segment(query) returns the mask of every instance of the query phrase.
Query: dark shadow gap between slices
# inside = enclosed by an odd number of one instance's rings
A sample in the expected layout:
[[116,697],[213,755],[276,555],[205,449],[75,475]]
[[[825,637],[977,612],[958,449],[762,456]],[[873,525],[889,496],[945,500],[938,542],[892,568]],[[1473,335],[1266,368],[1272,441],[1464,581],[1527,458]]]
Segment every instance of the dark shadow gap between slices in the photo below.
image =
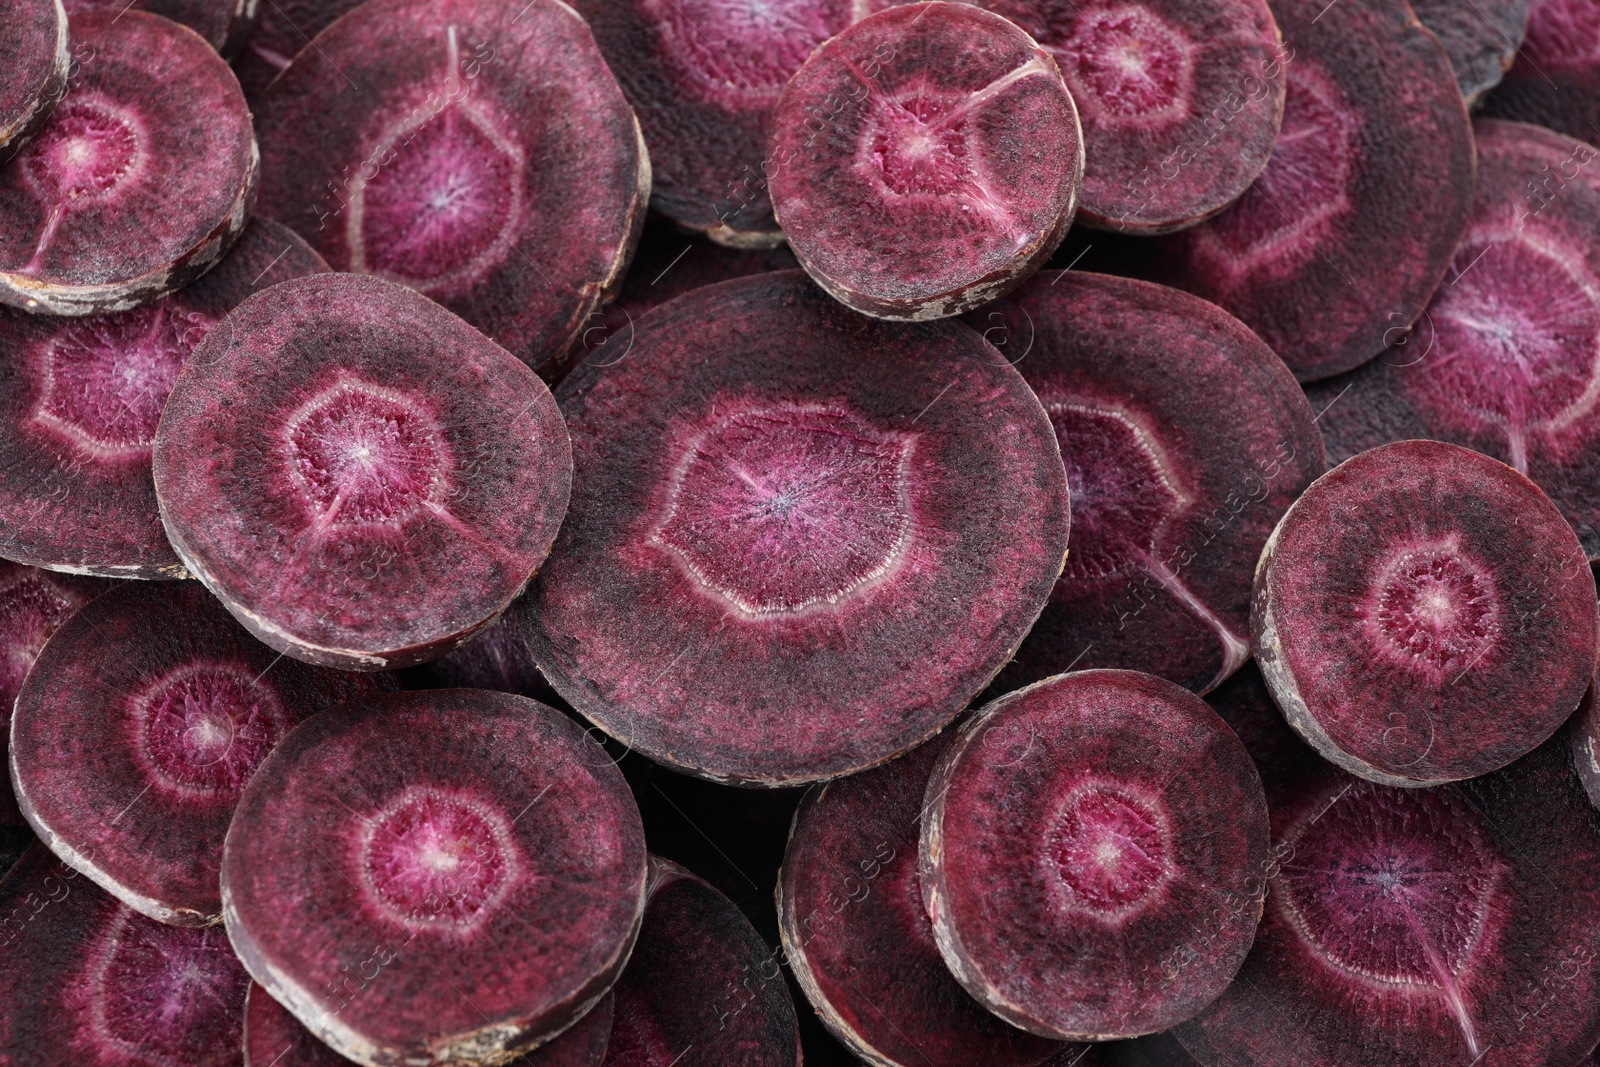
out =
[[616,292],[637,239],[650,193],[650,165],[636,119],[581,18],[557,0],[512,4],[491,0],[374,0],[329,26],[280,73],[257,106],[264,162],[260,211],[298,230],[336,269],[371,274],[412,287],[446,306],[536,369],[554,375],[601,303]]
[[255,107],[269,84],[310,41],[335,20],[359,5],[360,0],[271,0],[262,4],[258,12],[258,18],[243,47],[233,59],[233,66],[247,100]]
[[195,930],[161,924],[125,907],[37,843],[0,882],[0,1035],[0,1062],[15,1064],[71,1064],[86,1067],[125,1067],[136,1064],[180,1064],[184,1067],[237,1067],[240,1061],[240,1034],[249,979],[220,928]]
[[1573,714],[1594,676],[1597,638],[1596,583],[1575,533],[1548,498],[1526,476],[1473,450],[1430,441],[1404,441],[1361,453],[1321,477],[1291,507],[1272,534],[1256,573],[1251,622],[1252,648],[1268,687],[1291,726],[1324,757],[1355,775],[1389,786],[1425,786],[1474,777],[1500,769],[1540,745]]
[[18,696],[11,729],[10,771],[18,802],[41,841],[123,903],[160,922],[203,927],[222,921],[219,881],[224,836],[246,781],[285,733],[318,710],[394,687],[386,676],[327,670],[285,659],[247,634],[199,583],[121,584],[71,616],[46,643]]
[[919,851],[922,896],[942,957],[966,990],[1002,1018],[1043,1037],[1096,1041],[1150,1034],[1188,1020],[1223,993],[1247,956],[1260,918],[1268,863],[1268,815],[1261,779],[1246,749],[1222,719],[1198,697],[1162,679],[1136,672],[1098,670],[1055,676],[981,708],[948,743],[926,786]]
[[1387,442],[1425,437],[1472,448],[1509,464],[1539,485],[1563,511],[1591,559],[1600,558],[1600,417],[1593,412],[1586,386],[1600,364],[1600,153],[1588,144],[1536,126],[1482,118],[1476,122],[1480,177],[1470,226],[1452,262],[1449,277],[1411,333],[1390,335],[1390,347],[1377,359],[1345,375],[1307,386],[1333,464]]
[[767,945],[733,903],[707,883],[673,862],[653,857],[645,918],[628,964],[613,991],[615,1006],[606,1063],[612,1067],[668,1067],[679,1062],[736,1063],[762,1067],[799,1067],[801,1056],[795,1011],[779,962],[779,954]]
[[0,302],[42,313],[76,315],[126,310],[179,289],[215,265],[242,232],[255,197],[259,159],[249,112],[232,70],[193,31],[147,12],[104,10],[75,15],[68,21],[75,59],[65,98],[23,150],[0,170]]
[[1486,115],[1538,124],[1587,142],[1600,141],[1600,48],[1600,11],[1588,0],[1530,0],[1526,36],[1515,62],[1485,104]]
[[1013,654],[1060,574],[1067,532],[1066,480],[1048,418],[1022,377],[973,331],[959,323],[893,324],[856,315],[791,270],[700,288],[645,315],[628,358],[602,366],[587,362],[562,384],[558,394],[574,443],[574,497],[555,547],[519,607],[531,648],[545,676],[579,712],[624,744],[681,770],[735,784],[790,785],[865,769],[915,745],[948,723]]
[[601,1000],[625,965],[644,911],[647,859],[638,809],[620,772],[578,725],[553,709],[516,696],[473,689],[390,694],[329,709],[290,732],[252,777],[228,832],[223,865],[224,918],[230,939],[253,978],[320,1038],[357,1062],[375,1066],[503,1062],[558,1035]]
[[0,36],[0,164],[16,152],[48,118],[66,89],[70,58],[66,15],[59,0],[6,0],[0,7],[0,24],[6,28]]
[[324,261],[290,230],[268,220],[254,219],[221,263],[190,285],[151,304],[111,314],[64,317],[32,315],[0,306],[0,419],[9,429],[0,439],[0,556],[51,569],[120,578],[175,579],[187,576],[161,525],[151,471],[151,447],[166,397],[194,347],[225,314],[252,293],[283,280],[328,270]]
[[[342,1067],[352,1062],[321,1041],[258,984],[252,982],[244,1011],[244,1056],[242,1067]],[[601,1067],[610,1034],[613,1002],[609,995],[558,1037],[511,1061],[524,1067]],[[359,974],[346,977],[347,986],[357,989],[368,980]]]
[[1174,1034],[1202,1067],[1264,1067],[1292,1062],[1303,1067],[1415,1067],[1476,1062],[1484,1067],[1577,1067],[1600,1037],[1600,898],[1592,872],[1600,859],[1600,820],[1568,762],[1568,738],[1559,735],[1510,766],[1484,777],[1427,789],[1396,789],[1362,781],[1318,760],[1287,776],[1264,772],[1273,819],[1273,860],[1265,915],[1250,957],[1222,998]]
[[864,1062],[882,1067],[1033,1067],[1060,1054],[1064,1063],[1084,1049],[1057,1043],[1015,1028],[970,997],[946,968],[923,905],[917,869],[917,852],[926,783],[948,738],[935,738],[892,762],[859,775],[813,786],[797,810],[786,850],[777,895],[784,956],[815,1011],[829,1030]]
[[157,431],[153,467],[163,524],[180,558],[258,638],[288,655],[321,665],[364,670],[399,668],[438,658],[490,625],[522,589],[548,550],[567,505],[571,473],[570,445],[556,403],[535,373],[463,321],[413,290],[372,277],[332,272],[284,282],[245,300],[205,337],[174,386]]
[[1243,194],[1268,163],[1284,112],[1286,50],[1266,0],[1091,0],[978,0],[979,5],[1010,19],[1040,42],[1058,63],[1078,109],[1084,136],[1085,171],[1078,223],[1117,232],[1152,234],[1184,229],[1218,213]]
[[1152,276],[1212,300],[1251,326],[1303,382],[1344,372],[1375,357],[1419,316],[1442,280],[1469,218],[1475,171],[1472,130],[1447,54],[1404,5],[1384,0],[1342,0],[1328,8],[1321,0],[1279,0],[1272,6],[1286,46],[1287,99],[1282,129],[1266,171],[1236,204],[1210,221],[1162,240]]
[[1010,297],[965,317],[1022,373],[1049,413],[1066,467],[1074,514],[1067,563],[1048,606],[995,686],[1004,692],[1069,669],[1122,668],[1152,673],[1204,694],[1248,659],[1250,592],[1256,562],[1277,519],[1324,468],[1323,448],[1311,407],[1282,361],[1238,319],[1187,293],[1144,282],[1073,270],[1043,272]]
[[1015,288],[1050,257],[1072,221],[1084,174],[1084,148],[1076,108],[1053,58],[1018,26],[977,6],[936,1],[890,7],[857,23],[817,49],[786,86],[774,113],[766,167],[775,211],[796,256],[815,281],[838,300],[870,316],[917,321],[962,314]]

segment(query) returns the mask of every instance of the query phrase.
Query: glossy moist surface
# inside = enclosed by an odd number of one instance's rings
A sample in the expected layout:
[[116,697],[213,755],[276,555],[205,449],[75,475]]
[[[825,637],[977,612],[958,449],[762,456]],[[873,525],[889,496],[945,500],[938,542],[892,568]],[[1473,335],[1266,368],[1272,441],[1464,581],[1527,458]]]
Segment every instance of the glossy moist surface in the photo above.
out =
[[1558,737],[1499,773],[1431,789],[1393,789],[1352,778],[1321,762],[1308,775],[1276,784],[1267,774],[1273,817],[1274,860],[1264,921],[1240,976],[1211,1008],[1175,1034],[1203,1067],[1243,1067],[1291,1063],[1308,1067],[1416,1067],[1474,1063],[1488,1067],[1574,1067],[1600,1038],[1599,910],[1592,870],[1600,857],[1600,821],[1568,764],[1566,739]]
[[1589,142],[1596,138],[1595,124],[1600,121],[1600,10],[1587,0],[1530,0],[1526,37],[1518,58],[1485,105],[1487,115],[1535,123]]
[[291,733],[251,780],[228,834],[223,875],[227,930],[252,976],[320,1037],[366,1063],[448,1062],[452,1055],[503,1056],[558,1031],[599,1000],[625,961],[644,908],[646,857],[638,808],[612,761],[568,717],[524,698],[467,689],[387,696],[334,709]]
[[765,153],[773,110],[784,86],[813,50],[851,24],[871,4],[856,0],[793,0],[781,5],[756,5],[736,0],[689,0],[664,4],[656,0],[578,0],[572,5],[587,20],[639,118],[650,151],[653,174],[651,208],[682,224],[730,244],[753,246],[781,241],[766,187]]
[[576,495],[554,551],[523,602],[526,629],[538,665],[567,700],[609,734],[663,762],[722,780],[781,784],[837,775],[879,763],[939,730],[998,671],[1036,617],[1060,571],[1068,531],[1065,478],[1048,419],[1021,377],[972,331],[958,323],[896,325],[865,319],[824,296],[798,272],[780,272],[697,290],[645,316],[629,358],[604,367],[587,364],[561,386],[560,399],[574,442]]
[[1528,28],[1530,1],[1525,0],[1416,0],[1411,6],[1423,25],[1438,36],[1451,60],[1461,92],[1471,106],[1481,103],[1481,98],[1499,83],[1516,58]]
[[1594,673],[1596,641],[1595,582],[1577,539],[1552,503],[1526,477],[1479,453],[1447,444],[1411,440],[1362,453],[1318,480],[1283,517],[1257,571],[1251,639],[1263,675],[1288,720],[1322,755],[1353,773],[1390,785],[1425,785],[1480,775],[1504,766],[1546,740],[1576,708]]
[[7,29],[0,36],[0,160],[12,153],[48,115],[64,90],[69,56],[65,17],[58,0],[5,0],[0,5],[0,21]]
[[[243,1067],[344,1067],[351,1062],[316,1037],[260,986],[252,983],[246,1002]],[[562,1035],[513,1061],[528,1067],[599,1067],[604,1057],[612,1021],[612,999],[606,997]]]
[[532,366],[549,368],[566,353],[603,297],[619,283],[637,235],[650,189],[650,168],[632,112],[581,19],[557,0],[512,5],[486,0],[379,0],[331,26],[285,70],[258,106],[264,161],[260,210],[300,231],[336,269],[375,275],[404,284],[442,303]]
[[1266,0],[1091,0],[979,0],[980,5],[1013,21],[1039,41],[1058,63],[1082,121],[1085,157],[1084,185],[1079,210],[1085,224],[1134,233],[1163,232],[1192,224],[1217,213],[1240,196],[1262,170],[1272,152],[1283,115],[1287,54]]
[[0,1014],[0,1064],[12,1067],[70,1063],[78,1067],[237,1067],[241,1062],[239,1036],[249,980],[220,928],[193,930],[161,924],[128,909],[36,844],[0,883],[0,994],[6,1007]]
[[228,311],[255,291],[287,279],[326,270],[326,264],[302,239],[277,223],[254,219],[221,264],[178,292],[129,311],[78,317],[51,317],[0,308],[0,423],[12,428],[0,438],[0,551],[6,558],[38,565],[116,577],[171,578],[185,574],[160,523],[151,469],[151,447],[167,396],[193,348]]
[[42,841],[131,907],[164,922],[200,927],[221,918],[218,882],[224,835],[246,781],[284,734],[298,722],[331,704],[380,692],[388,681],[377,676],[331,671],[285,660],[249,636],[198,582],[121,584],[63,623],[37,661],[17,701],[12,734],[12,771],[19,802]]
[[218,594],[246,627],[273,647],[311,662],[364,669],[404,666],[440,656],[490,622],[520,590],[547,551],[565,510],[571,477],[570,449],[555,401],[533,373],[465,323],[411,290],[377,279],[330,273],[283,283],[245,302],[205,338],[172,391],[156,440],[153,466],[163,523],[187,568]]
[[1393,347],[1363,368],[1308,388],[1333,463],[1389,441],[1429,438],[1473,448],[1515,467],[1542,487],[1572,524],[1590,558],[1600,557],[1600,424],[1590,397],[1590,383],[1600,370],[1600,154],[1589,145],[1539,127],[1482,118],[1476,124],[1480,174],[1471,225],[1451,265],[1451,282],[1440,290],[1411,334],[1392,336]]
[[1071,222],[1085,162],[1076,109],[1053,59],[1014,24],[971,5],[936,2],[896,6],[866,19],[819,48],[787,85],[774,116],[768,163],[773,201],[792,248],[811,276],[836,298],[868,314],[899,319],[924,319],[959,314],[1012,288],[1048,258]]
[[[47,640],[72,613],[108,587],[103,581],[51,572],[0,560],[0,749],[6,753],[9,770],[10,721],[16,697],[30,668]],[[26,825],[14,799],[10,775],[6,773],[0,784],[0,828],[11,829]]]
[[1039,396],[1054,427],[1067,472],[1073,515],[1068,560],[1048,606],[999,682],[1007,690],[1071,668],[1114,667],[1147,671],[1202,693],[1216,686],[1248,658],[1250,585],[1260,551],[1279,516],[1323,468],[1323,448],[1311,408],[1283,362],[1241,323],[1207,302],[1164,286],[1068,270],[1042,273],[1015,294],[966,318],[1013,363]]
[[1279,0],[1272,8],[1292,58],[1287,63],[1287,99],[1282,129],[1264,174],[1238,202],[1213,220],[1166,239],[1153,274],[1213,301],[1238,316],[1278,353],[1302,382],[1328,377],[1373,359],[1419,316],[1440,282],[1468,222],[1475,169],[1471,126],[1446,53],[1405,7],[1382,0],[1343,0],[1328,9],[1318,0]]
[[174,291],[213,265],[242,230],[256,190],[257,152],[249,114],[237,83],[223,61],[193,34],[153,15],[105,10],[73,16],[69,29],[76,57],[66,98],[22,152],[0,169],[0,302],[67,315],[122,310]]
[[916,857],[925,786],[944,744],[936,738],[883,767],[813,788],[798,810],[784,858],[779,890],[780,929],[790,968],[825,1026],[865,1062],[906,1067],[1033,1066],[1061,1047],[1012,1027],[972,999],[944,966],[922,901]]
[[667,1067],[680,1062],[743,1064],[762,1067],[799,1067],[801,1055],[795,1012],[777,957],[738,909],[715,888],[669,861],[653,859],[651,892],[643,926],[626,970],[614,989],[615,1009],[605,1063],[610,1067]]
[[1152,1033],[1191,1018],[1226,989],[1250,949],[1260,911],[1268,858],[1268,817],[1260,779],[1247,751],[1222,720],[1193,694],[1152,676],[1126,671],[1083,671],[1048,680],[992,703],[961,729],[939,760],[926,790],[919,858],[922,894],[943,958],[965,988],[1003,1018],[1036,1033],[1062,1038],[1102,1039]]

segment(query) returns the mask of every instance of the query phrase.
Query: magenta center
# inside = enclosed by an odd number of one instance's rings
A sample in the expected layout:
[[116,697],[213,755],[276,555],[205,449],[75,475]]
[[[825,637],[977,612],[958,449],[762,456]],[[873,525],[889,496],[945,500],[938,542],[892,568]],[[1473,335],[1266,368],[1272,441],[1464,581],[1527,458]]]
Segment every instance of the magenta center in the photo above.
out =
[[937,196],[963,187],[970,183],[972,166],[967,153],[965,121],[948,113],[950,102],[930,93],[883,103],[876,109],[874,131],[870,141],[871,156],[883,185],[899,196]]
[[1194,46],[1181,31],[1149,9],[1136,4],[1093,12],[1078,20],[1070,35],[1055,53],[1078,104],[1108,125],[1166,125],[1187,116],[1192,92]]
[[1497,427],[1516,440],[1524,430],[1540,428],[1561,436],[1563,417],[1587,400],[1600,354],[1600,309],[1596,302],[1597,285],[1583,268],[1581,250],[1552,248],[1525,238],[1478,234],[1464,242],[1454,258],[1454,281],[1443,288],[1429,310],[1433,347],[1405,377],[1407,389],[1433,414],[1471,433]]
[[1469,809],[1438,791],[1393,789],[1362,783],[1345,787],[1317,818],[1291,833],[1286,843],[1292,850],[1274,887],[1302,937],[1332,966],[1384,982],[1446,989],[1452,987],[1482,944],[1487,920],[1493,912],[1500,867],[1487,847]]
[[351,213],[353,269],[383,275],[433,295],[452,292],[479,280],[509,253],[521,211],[523,176],[522,153],[474,106],[451,103],[419,125],[403,126],[370,155],[366,168],[373,173],[359,189],[359,202]]
[[1378,570],[1365,602],[1369,630],[1390,659],[1407,666],[1420,666],[1430,674],[1461,672],[1483,657],[1499,637],[1498,595],[1487,571],[1452,545],[1440,544],[1400,551]]
[[112,1054],[105,1059],[86,1057],[83,1062],[113,1062],[165,1067],[189,1067],[211,1059],[211,1050],[225,1041],[238,1039],[239,1018],[249,981],[219,926],[200,931],[167,926],[125,910],[102,950],[98,969],[90,973],[87,992],[93,1025],[86,1028],[85,1040]]
[[1089,580],[1114,575],[1147,562],[1168,523],[1182,508],[1186,500],[1172,484],[1150,436],[1131,417],[1108,408],[1080,402],[1048,402],[1047,407],[1067,471],[1071,507],[1072,533],[1063,580]]
[[679,67],[705,93],[751,106],[774,102],[779,91],[815,48],[852,22],[852,0],[664,0],[657,4],[657,28],[664,50],[677,59]]
[[287,426],[288,458],[291,476],[320,523],[342,526],[403,521],[435,502],[441,494],[447,467],[447,448],[441,431],[424,404],[408,393],[347,378],[321,391],[292,415]]
[[139,752],[157,782],[172,791],[204,797],[237,797],[252,773],[286,731],[290,722],[275,693],[245,665],[196,663],[166,675],[133,699],[131,705]]
[[205,314],[181,308],[169,299],[122,313],[72,320],[43,347],[38,366],[39,387],[36,419],[72,444],[82,454],[94,460],[147,459],[164,404],[191,351],[215,322]]
[[141,135],[135,120],[127,111],[107,99],[75,92],[57,108],[51,119],[25,150],[22,165],[36,189],[50,201],[74,201],[106,196],[138,173],[142,164]]
[[367,825],[360,866],[380,905],[393,920],[409,928],[471,928],[488,915],[512,879],[513,849],[509,826],[498,812],[474,800],[440,789],[411,787]]
[[1118,918],[1134,910],[1157,893],[1169,878],[1172,845],[1165,815],[1159,805],[1116,783],[1095,781],[1074,790],[1060,810],[1048,840],[1048,854],[1072,904],[1106,918]]
[[652,540],[672,553],[701,587],[750,614],[791,613],[838,601],[868,587],[900,563],[912,530],[907,488],[911,438],[882,432],[842,408],[793,406],[749,411],[725,417],[694,440],[671,481],[668,511]]

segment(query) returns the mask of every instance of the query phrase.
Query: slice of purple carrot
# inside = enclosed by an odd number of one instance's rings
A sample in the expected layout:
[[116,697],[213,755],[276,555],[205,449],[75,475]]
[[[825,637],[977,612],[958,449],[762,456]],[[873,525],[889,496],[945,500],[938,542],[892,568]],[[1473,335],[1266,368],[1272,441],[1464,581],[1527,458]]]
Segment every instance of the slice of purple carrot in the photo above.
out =
[[71,318],[30,315],[0,306],[0,422],[11,429],[0,437],[0,556],[51,569],[126,578],[172,578],[186,575],[161,526],[151,471],[151,446],[168,393],[192,350],[218,320],[250,294],[282,280],[327,270],[326,264],[295,234],[270,220],[253,220],[221,264],[177,293],[129,311]]
[[1417,319],[1440,284],[1468,222],[1475,172],[1472,131],[1451,64],[1438,40],[1418,23],[1407,5],[1382,0],[1277,0],[1272,7],[1292,58],[1287,61],[1287,100],[1282,130],[1266,170],[1238,202],[1211,220],[1162,240],[1161,254],[1153,259],[1154,279],[1176,284],[1215,302],[1247,323],[1283,358],[1300,381],[1310,381],[1341,373],[1378,356],[1397,334]]
[[386,676],[327,670],[286,659],[251,637],[199,583],[121,583],[61,624],[33,665],[17,699],[11,730],[10,768],[18,803],[43,842],[125,904],[159,921],[194,927],[221,920],[219,880],[224,836],[246,781],[290,728],[324,707],[394,687]]
[[966,317],[1015,365],[1039,396],[1052,421],[1067,469],[1074,518],[1067,563],[1049,604],[999,681],[1006,690],[1067,670],[1101,667],[1143,670],[1203,693],[1220,683],[1248,658],[1250,589],[1257,559],[1276,521],[1323,468],[1323,448],[1312,409],[1283,362],[1243,324],[1212,304],[1180,291],[1144,282],[1075,271],[1044,272],[1008,299]]
[[0,170],[0,301],[32,311],[71,315],[125,310],[179,289],[216,264],[243,230],[256,192],[258,156],[250,115],[236,80],[224,61],[191,30],[145,12],[104,10],[73,16],[68,24],[76,55],[66,97],[23,150]]

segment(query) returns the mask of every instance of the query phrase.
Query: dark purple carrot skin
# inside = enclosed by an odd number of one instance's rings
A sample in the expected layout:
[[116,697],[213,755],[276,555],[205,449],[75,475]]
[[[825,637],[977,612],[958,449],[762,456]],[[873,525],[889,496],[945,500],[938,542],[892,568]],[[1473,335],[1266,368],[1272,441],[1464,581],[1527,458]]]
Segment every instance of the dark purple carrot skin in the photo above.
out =
[[[242,1067],[343,1067],[351,1062],[318,1039],[259,985],[251,983],[244,1014],[244,1058]],[[601,1067],[611,1030],[613,1000],[608,996],[560,1036],[513,1061],[531,1067]]]
[[455,312],[542,374],[556,376],[599,307],[620,285],[644,220],[652,173],[636,119],[581,18],[558,0],[512,6],[492,0],[376,0],[334,22],[279,75],[257,105],[264,161],[260,212],[297,229],[336,269],[371,274],[411,286]]
[[1220,717],[1197,697],[1169,682],[1137,672],[1096,670],[1060,675],[1001,698],[968,719],[943,752],[927,784],[919,852],[922,894],[943,960],[969,993],[1014,1025],[1057,1039],[1101,1040],[1150,1034],[1191,1018],[1225,990],[1248,953],[1260,913],[1268,855],[1268,815],[1259,775],[1246,750]]
[[17,152],[49,117],[65,91],[71,57],[66,22],[59,0],[6,0],[0,7],[0,23],[8,28],[0,48],[0,165]]
[[1467,113],[1444,49],[1405,7],[1382,0],[1343,1],[1326,10],[1317,0],[1279,0],[1271,6],[1284,37],[1287,98],[1282,131],[1265,172],[1239,201],[1208,222],[1163,239],[1150,276],[1214,301],[1252,327],[1304,383],[1342,373],[1375,357],[1418,317],[1441,282],[1468,221],[1475,173],[1473,141]]
[[1057,433],[1073,500],[1073,530],[1066,567],[1042,616],[996,685],[1010,690],[1067,669],[1122,668],[1157,674],[1202,694],[1222,682],[1248,658],[1250,586],[1257,560],[1276,520],[1324,468],[1323,447],[1311,407],[1281,360],[1243,324],[1204,300],[1159,285],[1079,271],[1048,271],[999,303],[965,317],[1018,369],[1040,397]]
[[1031,1067],[1058,1051],[1059,1044],[1012,1027],[973,1000],[948,971],[923,906],[916,859],[925,788],[946,739],[940,736],[878,769],[812,787],[796,812],[777,892],[784,952],[791,969],[822,1022],[863,1061],[888,1067],[964,1067],[978,1063],[1001,1067]]
[[0,652],[0,751],[5,755],[7,771],[0,783],[0,828],[23,831],[28,826],[16,804],[9,771],[10,724],[14,704],[28,672],[47,640],[63,622],[90,600],[112,586],[109,582],[37,569],[0,560]]
[[163,524],[180,558],[258,638],[291,656],[322,665],[364,670],[399,668],[441,657],[490,625],[518,594],[547,552],[566,508],[571,475],[570,447],[556,402],[531,370],[447,310],[407,288],[371,277],[334,273],[283,282],[241,304],[200,344],[172,391],[158,431],[153,466]]
[[800,1067],[801,1055],[795,1010],[775,952],[761,938],[735,906],[712,886],[672,862],[653,857],[645,921],[627,968],[613,990],[615,1009],[605,1064],[609,1067],[669,1067],[691,1053],[707,1063],[734,1063],[776,1067]]
[[180,289],[216,264],[241,234],[255,201],[259,159],[248,110],[231,70],[193,31],[153,14],[105,10],[73,15],[68,26],[76,54],[66,97],[23,150],[0,170],[0,301],[31,312],[77,315],[123,311]]
[[[782,271],[699,289],[646,315],[627,359],[583,366],[562,384],[559,396],[574,442],[576,496],[556,546],[519,607],[537,663],[572,706],[615,738],[662,762],[718,781],[790,786],[867,768],[913,746],[946,725],[1013,653],[1060,572],[1067,520],[1065,477],[1048,419],[1021,377],[972,331],[959,323],[889,324],[856,315],[820,293],[800,272]],[[814,524],[786,527],[781,510],[802,506]],[[824,483],[809,480],[820,456],[839,474]],[[908,671],[907,655],[938,669]]]
[[1117,232],[1155,234],[1186,228],[1217,214],[1240,196],[1265,167],[1277,137],[1284,110],[1286,51],[1266,0],[1148,0],[1133,5],[1115,0],[1076,3],[1066,0],[979,0],[980,5],[1012,20],[1041,43],[1059,65],[1079,112],[1084,137],[1085,171],[1078,223]]
[[1484,113],[1494,117],[1534,123],[1591,143],[1600,138],[1595,125],[1600,122],[1600,18],[1592,5],[1583,0],[1532,0],[1529,5],[1526,39],[1499,87],[1487,98]]
[[1252,646],[1268,687],[1291,725],[1322,755],[1354,774],[1391,786],[1421,786],[1468,778],[1501,768],[1541,744],[1573,713],[1594,675],[1597,627],[1594,579],[1577,537],[1549,499],[1520,473],[1475,451],[1431,441],[1408,441],[1362,453],[1320,478],[1280,521],[1258,567],[1252,615]]
[[919,322],[961,314],[1014,289],[1048,259],[1068,230],[1083,178],[1084,154],[1077,112],[1053,58],[1010,21],[968,4],[934,2],[893,6],[856,24],[818,49],[787,85],[775,111],[767,167],[776,214],[798,259],[815,281],[838,300],[870,316]]
[[11,733],[11,777],[22,812],[45,844],[125,904],[161,922],[206,927],[222,920],[219,878],[224,836],[246,781],[282,736],[297,723],[332,704],[385,692],[395,684],[387,676],[331,671],[284,659],[248,635],[198,582],[120,584],[63,622],[39,656],[18,695]]
[[1442,287],[1413,331],[1393,333],[1384,355],[1348,374],[1307,386],[1333,463],[1390,441],[1427,438],[1473,448],[1513,466],[1545,490],[1568,518],[1592,560],[1600,556],[1600,425],[1583,392],[1600,356],[1591,339],[1600,324],[1600,303],[1592,279],[1600,269],[1600,154],[1590,145],[1540,127],[1494,119],[1476,121],[1479,179],[1471,223],[1451,266],[1451,283]]
[[10,1067],[68,1063],[82,1067],[129,1067],[136,1064],[181,1064],[187,1067],[238,1067],[241,1059],[239,1039],[249,981],[220,928],[197,930],[164,925],[130,910],[53,856],[42,844],[36,844],[0,881],[0,986],[6,1008],[0,1015],[0,1064]]
[[226,313],[254,292],[283,280],[328,270],[325,262],[296,234],[269,220],[255,219],[219,265],[177,293],[129,311],[69,318],[32,315],[0,306],[0,420],[14,428],[0,440],[0,555],[29,564],[110,577],[160,579],[188,576],[161,526],[151,472],[151,446],[167,395],[193,348]]
[[1576,1067],[1600,1037],[1600,893],[1591,874],[1600,857],[1600,819],[1569,763],[1569,738],[1559,735],[1501,772],[1429,789],[1396,789],[1356,779],[1319,760],[1280,775],[1265,771],[1274,842],[1266,911],[1251,954],[1234,983],[1215,1004],[1173,1034],[1202,1067],[1252,1067],[1289,1063],[1312,1067],[1409,1067],[1476,1062],[1493,1067]]
[[561,1033],[602,999],[627,961],[644,909],[648,862],[637,806],[610,758],[569,718],[524,698],[477,689],[391,694],[325,711],[290,733],[252,778],[230,827],[223,867],[224,917],[230,938],[252,976],[316,1035],[355,1059],[385,1066],[476,1059],[508,1059]]

